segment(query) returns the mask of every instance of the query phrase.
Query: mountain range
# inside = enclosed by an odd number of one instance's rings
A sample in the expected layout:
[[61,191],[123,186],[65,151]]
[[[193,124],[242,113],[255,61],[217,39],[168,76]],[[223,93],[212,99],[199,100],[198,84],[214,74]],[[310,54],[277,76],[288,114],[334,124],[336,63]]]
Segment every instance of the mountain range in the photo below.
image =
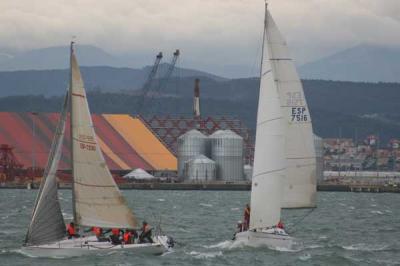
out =
[[[303,65],[298,68],[301,77],[307,79],[337,80],[342,81],[371,82],[400,82],[400,48],[366,44],[363,44],[335,53],[331,55]],[[8,51],[0,51],[0,71],[40,70],[57,69],[67,69],[69,48],[64,46],[59,46],[32,50],[21,53],[12,54]],[[142,69],[142,66],[150,65],[156,54],[127,54],[117,55],[109,53],[95,46],[85,45],[78,45],[76,50],[79,60],[81,66],[104,66],[120,68],[127,68]],[[233,78],[248,77],[250,66],[226,64],[222,63],[219,65],[212,65],[208,66],[209,71],[216,73],[220,73],[221,76]],[[208,69],[203,64],[192,62],[190,65],[197,66],[203,69]],[[163,62],[167,62],[170,55],[164,54]]]

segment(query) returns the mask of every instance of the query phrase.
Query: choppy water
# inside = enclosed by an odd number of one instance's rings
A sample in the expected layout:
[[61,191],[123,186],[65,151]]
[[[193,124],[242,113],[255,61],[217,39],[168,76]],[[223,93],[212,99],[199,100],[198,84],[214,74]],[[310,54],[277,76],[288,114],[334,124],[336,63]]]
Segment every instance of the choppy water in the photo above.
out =
[[[249,201],[249,192],[162,191],[124,191],[128,201],[140,220],[145,219],[154,224],[161,213],[163,230],[174,237],[178,243],[173,252],[160,256],[131,256],[127,253],[108,254],[104,256],[90,256],[68,259],[48,259],[28,258],[18,252],[29,222],[32,205],[37,191],[19,190],[0,190],[0,265],[400,265],[400,194],[318,193],[318,207],[302,221],[297,223],[309,210],[284,210],[283,217],[289,231],[293,231],[292,235],[304,242],[298,251],[274,251],[263,248],[230,248],[230,241],[235,224],[241,218],[243,205]],[[70,191],[62,190],[61,197],[66,217],[71,217],[71,208],[68,203],[71,197]]]

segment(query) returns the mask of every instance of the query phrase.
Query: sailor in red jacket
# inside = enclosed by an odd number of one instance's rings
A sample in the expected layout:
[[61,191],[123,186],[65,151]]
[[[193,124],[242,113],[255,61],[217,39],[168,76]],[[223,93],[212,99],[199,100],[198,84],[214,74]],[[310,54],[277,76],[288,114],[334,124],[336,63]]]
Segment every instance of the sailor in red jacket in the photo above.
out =
[[77,231],[75,227],[75,224],[72,222],[70,222],[67,226],[67,233],[68,239],[70,239],[74,237],[79,237],[79,235],[75,232]]

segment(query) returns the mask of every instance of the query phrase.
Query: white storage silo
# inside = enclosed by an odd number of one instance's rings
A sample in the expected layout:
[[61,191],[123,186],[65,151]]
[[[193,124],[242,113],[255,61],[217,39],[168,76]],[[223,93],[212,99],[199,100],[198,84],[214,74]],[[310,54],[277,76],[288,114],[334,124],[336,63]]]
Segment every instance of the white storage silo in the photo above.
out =
[[314,141],[316,156],[316,172],[317,182],[320,181],[322,181],[324,177],[323,176],[324,161],[323,156],[324,156],[323,139],[320,137],[314,134]]
[[218,130],[209,137],[211,142],[211,159],[215,161],[217,165],[217,179],[227,181],[238,181],[244,179],[243,174],[243,156],[244,152],[243,145],[243,138],[230,130]]
[[185,175],[187,180],[194,181],[212,181],[216,179],[216,163],[212,160],[203,155],[199,155],[194,158],[186,162],[185,163]]
[[253,168],[251,165],[246,164],[245,166],[244,164],[244,179],[248,181],[251,181],[252,180]]
[[206,136],[197,130],[193,129],[180,136],[178,139],[177,155],[178,157],[178,177],[185,178],[184,174],[184,170],[185,162],[195,158],[198,155],[207,155],[208,140],[207,136]]

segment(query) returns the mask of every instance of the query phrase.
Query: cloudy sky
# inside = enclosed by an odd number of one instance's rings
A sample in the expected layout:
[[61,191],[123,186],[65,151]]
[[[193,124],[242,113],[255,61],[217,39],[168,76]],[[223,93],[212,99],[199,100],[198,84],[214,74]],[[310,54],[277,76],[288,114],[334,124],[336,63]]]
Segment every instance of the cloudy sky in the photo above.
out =
[[[166,52],[179,48],[182,50],[182,61],[192,67],[197,65],[201,68],[214,65],[244,66],[251,74],[258,64],[259,60],[264,11],[264,0],[103,0],[0,0],[0,50],[15,49],[20,51],[68,44],[72,36],[77,36],[78,43],[95,45],[111,53],[118,54],[153,54],[160,50]],[[363,43],[373,43],[400,47],[400,0],[270,0],[270,10],[278,25],[289,43],[293,55],[299,65],[333,53],[337,51]]]

